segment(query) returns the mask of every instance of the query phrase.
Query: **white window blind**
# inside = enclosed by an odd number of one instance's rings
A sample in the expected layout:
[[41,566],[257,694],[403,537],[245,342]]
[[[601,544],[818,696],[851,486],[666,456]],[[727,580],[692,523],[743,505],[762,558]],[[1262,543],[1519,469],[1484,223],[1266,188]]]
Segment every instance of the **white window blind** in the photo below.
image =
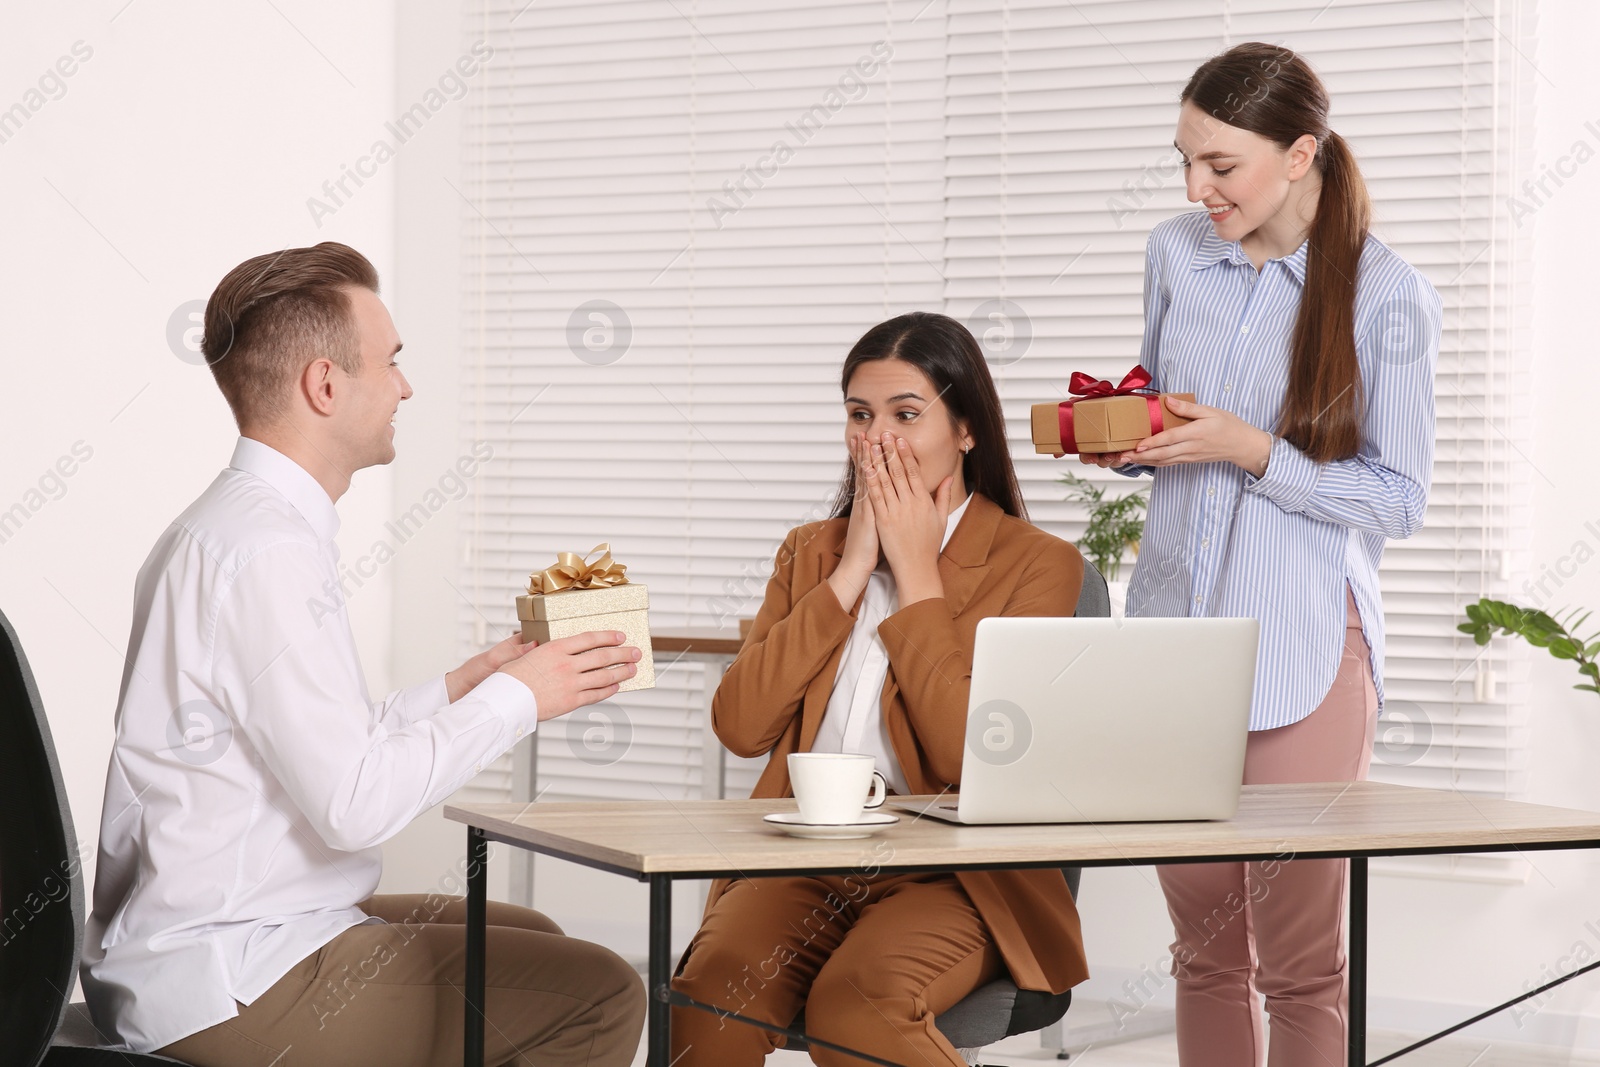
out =
[[[467,269],[476,383],[470,383],[465,433],[505,444],[504,459],[478,480],[464,637],[484,618],[509,626],[513,592],[558,549],[584,551],[603,539],[650,590],[652,626],[736,626],[758,608],[773,554],[792,525],[825,516],[845,460],[838,369],[852,342],[869,326],[907,307],[938,307],[941,297],[944,66],[942,21],[909,4],[686,2],[484,5],[468,32],[489,35],[497,54],[467,153],[476,173],[466,222],[477,246]],[[703,668],[660,655],[656,689],[620,695],[600,714],[629,723],[631,742],[595,753],[583,735],[603,741],[606,725],[585,714],[540,726],[539,786],[546,798],[698,796]],[[621,353],[612,310],[568,328],[575,309],[598,299],[623,310],[632,332]],[[729,795],[749,790],[753,767],[730,770]],[[505,765],[479,782],[489,792],[508,788]]]
[[[1156,222],[1190,209],[1172,142],[1179,91],[1202,59],[1239,42],[1258,40],[1290,47],[1309,59],[1330,89],[1333,127],[1352,143],[1374,199],[1376,233],[1425,274],[1441,293],[1445,314],[1437,381],[1438,445],[1425,529],[1413,539],[1388,544],[1381,573],[1387,628],[1387,718],[1381,722],[1372,767],[1373,779],[1495,796],[1517,795],[1525,787],[1526,650],[1498,640],[1485,651],[1454,629],[1466,605],[1481,596],[1510,597],[1527,563],[1527,381],[1512,373],[1524,330],[1527,250],[1503,205],[1529,155],[1532,68],[1526,6],[1511,2],[1484,9],[1463,0],[1385,0],[1381,3],[1197,2],[1190,0],[972,0],[951,5],[948,113],[947,311],[960,317],[984,303],[1003,299],[1033,335],[1025,357],[998,371],[1019,458],[1027,453],[1027,405],[1062,395],[1073,369],[1116,379],[1138,359],[1144,241]],[[1060,466],[1031,458],[1018,462],[1034,520],[1054,530],[1080,531],[1075,512],[1052,483]],[[1495,857],[1409,861],[1406,867],[1505,876],[1515,865]]]
[[[605,539],[651,591],[654,625],[715,625],[755,611],[777,542],[789,527],[821,514],[843,465],[836,371],[851,342],[870,325],[908,308],[940,309],[970,323],[991,353],[1032,518],[1068,539],[1082,533],[1082,512],[1064,502],[1058,474],[1083,468],[1031,455],[1027,404],[1064,396],[1071,370],[1117,378],[1137,359],[1144,242],[1152,225],[1188,206],[1171,144],[1180,86],[1204,57],[1246,39],[1284,44],[1308,56],[1330,88],[1334,126],[1351,141],[1374,195],[1377,233],[1429,276],[1444,300],[1436,468],[1425,530],[1388,548],[1384,566],[1390,720],[1380,733],[1374,778],[1512,796],[1523,790],[1525,653],[1505,640],[1483,652],[1453,627],[1478,595],[1510,596],[1526,565],[1527,383],[1512,371],[1524,336],[1527,250],[1503,206],[1530,151],[1530,2],[1480,8],[1464,0],[1311,3],[1137,0],[779,3],[523,3],[484,2],[468,30],[497,49],[469,136],[468,286],[470,373],[462,434],[494,441],[499,459],[479,481],[465,575],[464,643],[485,619],[510,625],[512,593],[544,558]],[[541,727],[541,783],[552,796],[694,796],[700,768],[700,670],[668,662],[656,690],[617,698],[633,732],[622,761],[602,768],[575,756],[565,723]],[[600,351],[570,341],[573,310],[596,299],[622,307],[632,328],[626,353],[609,363],[605,320],[580,317]],[[893,57],[874,75],[845,76],[880,43]]]

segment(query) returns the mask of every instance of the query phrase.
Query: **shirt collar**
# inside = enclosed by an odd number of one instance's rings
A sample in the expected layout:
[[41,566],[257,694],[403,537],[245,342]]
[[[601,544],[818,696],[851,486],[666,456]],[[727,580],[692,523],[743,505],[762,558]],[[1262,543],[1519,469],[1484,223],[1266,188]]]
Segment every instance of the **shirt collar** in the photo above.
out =
[[1278,260],[1295,278],[1299,284],[1304,285],[1305,279],[1309,242],[1304,240],[1297,249],[1290,255]]
[[296,462],[277,450],[257,440],[242,436],[238,439],[229,467],[259,477],[286,499],[303,517],[322,543],[333,543],[341,521],[326,491],[314,477]]
[[1216,234],[1214,226],[1208,225],[1203,237],[1196,249],[1189,265],[1191,271],[1200,270],[1219,262],[1230,262],[1236,264],[1249,264],[1248,258],[1237,241],[1224,241]]
[[[1189,264],[1190,271],[1197,271],[1221,262],[1227,262],[1254,267],[1238,241],[1223,241],[1215,232],[1214,228],[1209,228],[1197,248]],[[1293,253],[1280,259],[1266,261],[1280,263],[1303,286],[1305,278],[1308,242],[1303,241]]]
[[969,492],[966,498],[955,508],[951,511],[947,519],[946,529],[940,547],[942,552],[947,545],[973,498],[973,494]]

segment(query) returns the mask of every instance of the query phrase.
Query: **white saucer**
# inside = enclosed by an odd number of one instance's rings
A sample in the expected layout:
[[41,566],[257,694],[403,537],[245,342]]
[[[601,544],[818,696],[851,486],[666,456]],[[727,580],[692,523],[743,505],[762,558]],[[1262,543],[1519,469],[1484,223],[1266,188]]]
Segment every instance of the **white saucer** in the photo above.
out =
[[820,824],[803,822],[799,813],[777,813],[766,815],[763,821],[777,826],[792,836],[811,839],[852,839],[869,837],[898,822],[899,816],[878,812],[865,812],[856,822],[840,824]]

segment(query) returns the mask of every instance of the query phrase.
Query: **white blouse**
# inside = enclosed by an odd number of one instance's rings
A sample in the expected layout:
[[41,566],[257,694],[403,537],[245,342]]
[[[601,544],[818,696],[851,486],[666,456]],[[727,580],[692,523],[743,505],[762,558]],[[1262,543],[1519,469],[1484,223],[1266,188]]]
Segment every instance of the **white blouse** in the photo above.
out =
[[[848,638],[821,725],[810,751],[868,754],[874,757],[876,767],[896,794],[907,795],[910,790],[898,759],[894,752],[881,711],[881,700],[890,664],[877,627],[899,609],[897,586],[887,562],[882,561],[869,578],[853,628]],[[940,550],[947,544],[971,501],[971,494],[949,514]]]

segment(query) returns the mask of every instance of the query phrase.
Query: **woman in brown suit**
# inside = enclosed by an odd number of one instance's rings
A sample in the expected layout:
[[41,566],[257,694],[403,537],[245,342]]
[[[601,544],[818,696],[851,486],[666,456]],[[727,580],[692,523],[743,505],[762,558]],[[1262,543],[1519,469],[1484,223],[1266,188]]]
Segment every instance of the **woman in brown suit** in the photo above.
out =
[[[938,794],[959,788],[975,632],[979,619],[1000,615],[1066,616],[1074,613],[1084,570],[1076,548],[1028,524],[1007,449],[1000,404],[980,348],[964,326],[943,315],[910,312],[867,331],[848,354],[841,376],[850,464],[831,519],[798,527],[785,539],[753,629],[714,698],[717,736],[737,756],[769,755],[754,797],[792,796],[786,756],[795,751],[869,752],[897,794]],[[1077,915],[1059,870],[944,874],[885,872],[879,865],[892,849],[892,833],[850,875],[741,879],[714,884],[702,926],[687,951],[674,986],[696,1000],[786,1027],[804,1007],[811,1035],[896,1062],[961,1066],[964,1062],[934,1025],[935,1016],[1004,972],[1023,988],[1060,993],[1087,978]],[[776,1035],[699,1010],[673,1010],[674,1063],[681,1067],[754,1065],[783,1041]],[[861,1061],[814,1046],[814,1062],[844,1066]]]

